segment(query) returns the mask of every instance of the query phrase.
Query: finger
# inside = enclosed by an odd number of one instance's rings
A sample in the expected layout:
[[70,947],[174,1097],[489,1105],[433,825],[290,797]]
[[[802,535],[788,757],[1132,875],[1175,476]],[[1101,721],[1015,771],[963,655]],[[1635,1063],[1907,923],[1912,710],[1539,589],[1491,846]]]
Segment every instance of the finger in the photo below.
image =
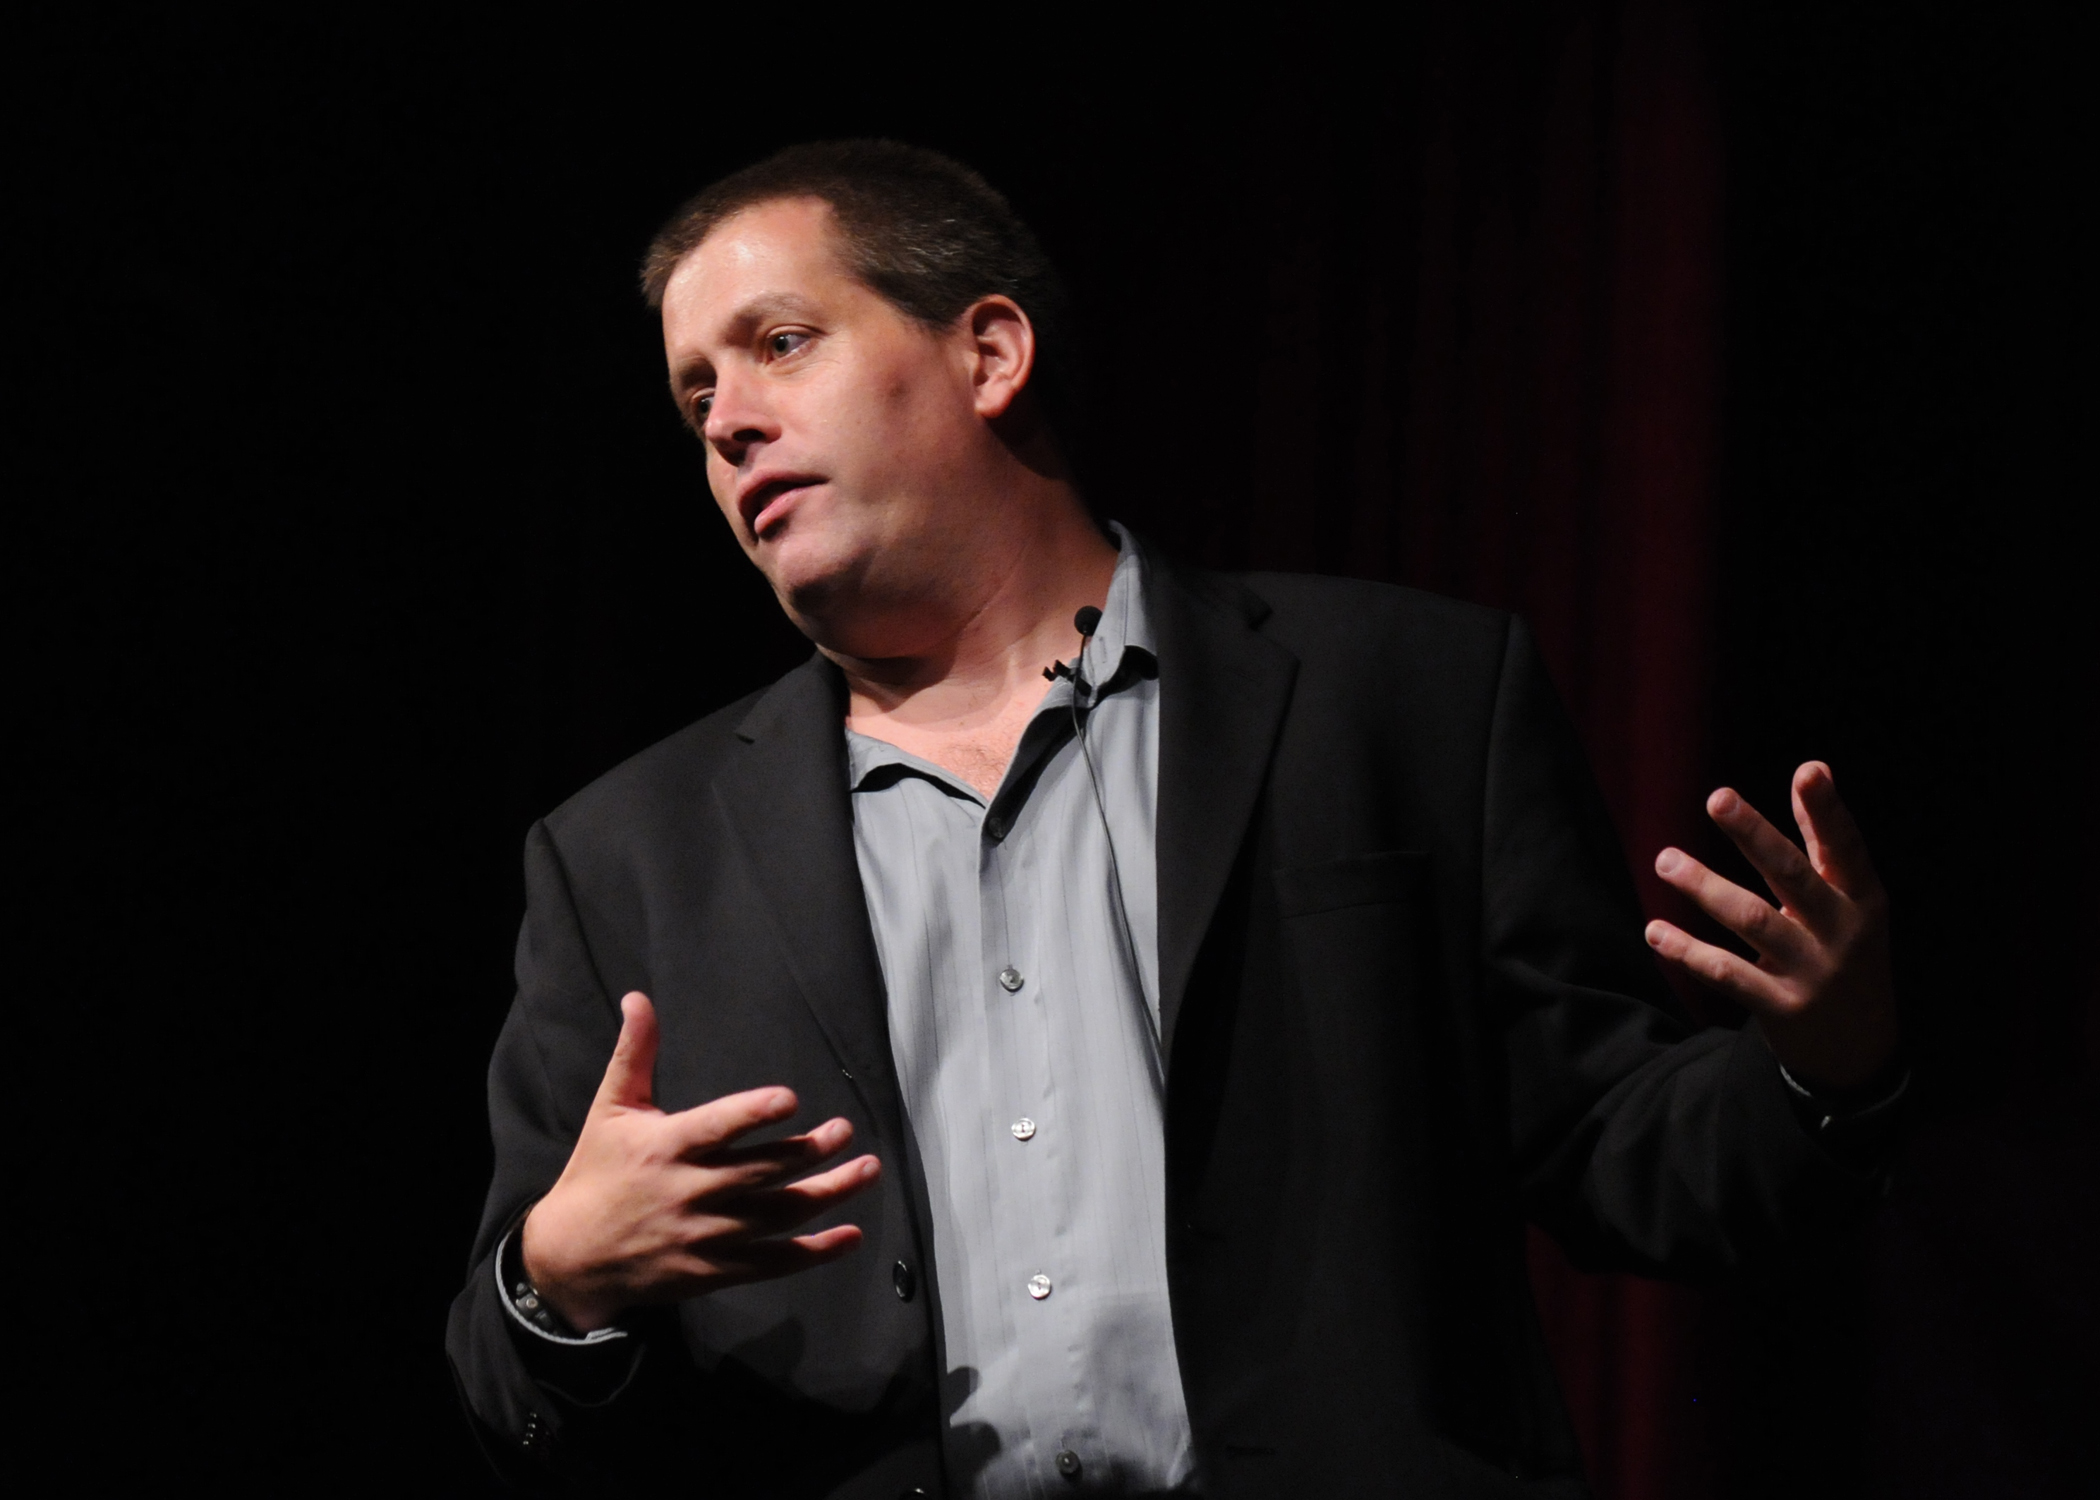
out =
[[1716,790],[1707,801],[1708,816],[1722,828],[1782,902],[1803,916],[1811,925],[1820,928],[1837,912],[1834,894],[1799,848],[1730,787]]
[[719,1204],[701,1204],[689,1222],[694,1244],[709,1255],[719,1248],[787,1234],[841,1204],[879,1178],[883,1168],[870,1156],[814,1178],[739,1196]]
[[698,1155],[696,1164],[723,1175],[726,1182],[744,1186],[764,1186],[806,1172],[845,1148],[853,1140],[853,1127],[844,1118],[834,1118],[806,1133],[775,1142],[753,1145],[724,1147]]
[[701,1240],[730,1242],[775,1235],[804,1223],[868,1187],[880,1177],[880,1163],[874,1156],[863,1156],[825,1172],[761,1191],[703,1192],[692,1204],[698,1215],[693,1231]]
[[1809,859],[1829,883],[1856,900],[1878,888],[1878,879],[1860,829],[1835,789],[1834,777],[1826,762],[1810,761],[1798,768],[1793,779],[1792,794],[1796,821],[1803,834]]
[[826,1172],[777,1187],[733,1193],[702,1193],[689,1204],[693,1242],[699,1246],[731,1246],[796,1229],[830,1208],[835,1208],[882,1176],[882,1164],[868,1154]]
[[802,1205],[807,1210],[803,1217],[808,1217],[863,1190],[879,1179],[881,1171],[879,1159],[872,1155],[864,1155],[830,1169],[766,1191],[765,1197],[776,1198],[791,1209],[793,1205]]
[[832,1257],[856,1247],[861,1241],[862,1233],[856,1225],[841,1225],[809,1235],[795,1237],[788,1242],[806,1252]]
[[864,1234],[856,1225],[841,1225],[808,1235],[784,1239],[756,1240],[733,1246],[708,1246],[694,1251],[693,1261],[704,1290],[782,1277],[834,1261],[860,1247]]
[[650,1108],[653,1098],[653,1074],[657,1050],[658,1030],[652,1003],[646,995],[636,990],[625,995],[621,1002],[623,1024],[596,1097],[598,1104],[637,1108]]
[[719,1098],[668,1117],[679,1139],[679,1153],[691,1158],[713,1152],[755,1129],[791,1118],[799,1106],[794,1092],[778,1086],[750,1090]]
[[1694,938],[1665,920],[1650,921],[1645,932],[1648,943],[1661,957],[1729,995],[1751,1010],[1770,1013],[1791,1009],[1791,998],[1774,977],[1734,954]]
[[1702,863],[1674,848],[1665,850],[1656,858],[1656,871],[1665,881],[1691,898],[1702,910],[1743,939],[1764,956],[1786,967],[1801,960],[1811,943],[1809,935],[1789,917],[1762,898],[1706,868]]

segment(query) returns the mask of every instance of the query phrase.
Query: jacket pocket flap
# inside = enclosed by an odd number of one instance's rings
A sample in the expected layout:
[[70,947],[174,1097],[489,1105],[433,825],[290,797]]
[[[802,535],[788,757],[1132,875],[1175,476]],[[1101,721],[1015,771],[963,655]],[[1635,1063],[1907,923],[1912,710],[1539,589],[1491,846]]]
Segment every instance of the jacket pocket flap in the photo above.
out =
[[1350,907],[1404,901],[1426,886],[1429,860],[1426,850],[1390,850],[1354,856],[1314,866],[1275,869],[1272,873],[1282,915],[1287,918]]

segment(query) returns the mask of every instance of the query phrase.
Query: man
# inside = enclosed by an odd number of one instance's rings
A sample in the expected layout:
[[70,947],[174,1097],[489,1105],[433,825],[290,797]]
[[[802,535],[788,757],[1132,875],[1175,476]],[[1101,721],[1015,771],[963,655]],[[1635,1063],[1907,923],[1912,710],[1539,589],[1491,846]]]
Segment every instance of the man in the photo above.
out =
[[1758,949],[1756,965],[1653,922],[1648,947],[1739,997],[1757,1016],[1743,1032],[1688,1032],[1668,1009],[1607,822],[1522,626],[1488,611],[1365,583],[1184,572],[1092,520],[1068,468],[1062,310],[1042,252],[995,192],[945,158],[882,142],[796,148],[715,185],[652,246],[645,286],[662,313],[672,395],[706,447],[709,485],[734,534],[818,652],[806,666],[614,770],[531,831],[517,998],[490,1071],[496,1180],[447,1342],[469,1412],[498,1466],[525,1483],[588,1489],[660,1478],[704,1494],[1580,1494],[1578,1462],[1529,1307],[1521,1224],[1540,1221],[1581,1261],[1677,1275],[1725,1273],[1841,1223],[1865,1198],[1899,1082],[1881,892],[1824,767],[1804,765],[1794,784],[1806,855],[1725,790],[1708,807],[1785,902],[1779,909],[1669,850],[1657,869]]

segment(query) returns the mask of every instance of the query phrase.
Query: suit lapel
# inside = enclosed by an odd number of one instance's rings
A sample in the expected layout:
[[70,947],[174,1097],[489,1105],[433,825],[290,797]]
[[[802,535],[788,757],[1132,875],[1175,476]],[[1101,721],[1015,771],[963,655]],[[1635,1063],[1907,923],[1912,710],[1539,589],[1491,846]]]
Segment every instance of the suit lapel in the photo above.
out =
[[1157,839],[1160,996],[1163,1052],[1170,1060],[1173,1035],[1190,975],[1264,785],[1296,673],[1296,658],[1252,629],[1269,611],[1256,595],[1222,579],[1185,575],[1169,567],[1156,567],[1148,576],[1150,609],[1159,646],[1161,729]]
[[735,732],[743,743],[713,788],[768,912],[775,921],[783,958],[818,1024],[882,1130],[901,1142],[905,1135],[890,1055],[884,993],[854,846],[843,729],[843,685],[834,667],[817,656],[781,679],[760,699]]

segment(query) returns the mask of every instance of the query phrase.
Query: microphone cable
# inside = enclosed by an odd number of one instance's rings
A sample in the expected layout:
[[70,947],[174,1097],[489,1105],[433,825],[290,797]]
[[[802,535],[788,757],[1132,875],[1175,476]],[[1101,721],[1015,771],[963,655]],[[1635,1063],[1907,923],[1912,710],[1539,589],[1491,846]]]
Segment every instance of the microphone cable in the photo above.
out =
[[[1100,777],[1087,735],[1087,725],[1097,704],[1097,689],[1085,674],[1085,653],[1101,623],[1102,610],[1090,605],[1076,611],[1073,623],[1081,638],[1081,648],[1070,673],[1074,689],[1070,703],[1073,726],[1089,776],[1108,851],[1114,910],[1133,980],[1153,1020],[1155,1046],[1159,1040],[1157,1004],[1146,994],[1145,977],[1128,914],[1120,868]],[[1082,692],[1087,698],[1087,712],[1083,718],[1079,707]]]

